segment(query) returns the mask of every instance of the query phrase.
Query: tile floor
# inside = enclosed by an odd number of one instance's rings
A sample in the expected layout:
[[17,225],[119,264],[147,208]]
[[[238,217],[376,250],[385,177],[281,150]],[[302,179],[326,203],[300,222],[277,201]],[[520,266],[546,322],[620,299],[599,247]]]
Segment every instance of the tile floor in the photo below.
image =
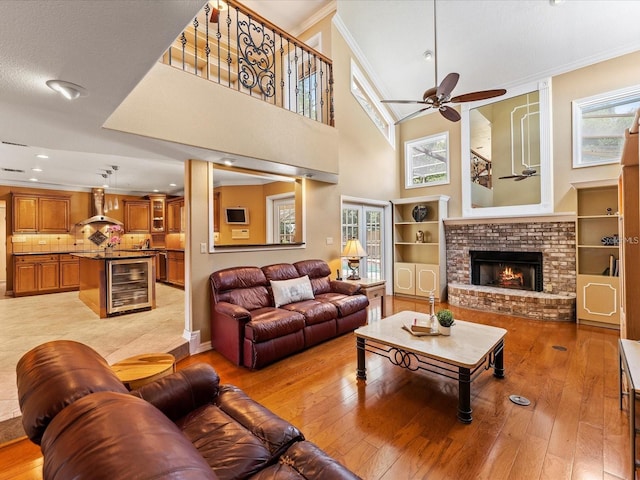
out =
[[78,292],[72,292],[14,298],[4,296],[4,284],[0,284],[0,370],[0,422],[20,415],[17,393],[15,367],[20,357],[31,348],[44,342],[56,339],[67,339],[86,343],[107,359],[110,364],[131,356],[148,352],[170,352],[186,343],[182,336],[184,328],[184,290],[157,283],[156,288],[157,308],[149,311],[101,319],[78,298]]

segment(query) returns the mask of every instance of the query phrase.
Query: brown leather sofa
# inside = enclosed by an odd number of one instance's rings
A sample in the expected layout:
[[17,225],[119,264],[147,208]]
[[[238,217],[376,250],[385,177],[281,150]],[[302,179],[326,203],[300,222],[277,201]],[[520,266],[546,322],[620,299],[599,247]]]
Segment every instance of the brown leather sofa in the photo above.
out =
[[[268,265],[261,268],[253,266],[231,267],[210,274],[212,346],[224,356],[236,364],[256,369],[329,339],[353,330],[366,323],[368,298],[360,293],[360,286],[341,281],[332,281],[329,277],[331,271],[327,263],[321,260],[304,260],[293,264],[283,263]],[[303,299],[280,305],[274,298],[274,289],[279,282],[302,280],[308,276],[310,294]]]
[[90,479],[94,480],[135,479],[211,479],[294,480],[355,479],[359,478],[313,444],[307,441],[298,429],[251,399],[237,387],[220,384],[218,374],[208,364],[195,364],[129,393],[99,354],[87,346],[76,342],[61,340],[43,344],[26,353],[17,364],[18,391],[24,429],[31,440],[40,445],[43,455],[43,479],[49,480]]

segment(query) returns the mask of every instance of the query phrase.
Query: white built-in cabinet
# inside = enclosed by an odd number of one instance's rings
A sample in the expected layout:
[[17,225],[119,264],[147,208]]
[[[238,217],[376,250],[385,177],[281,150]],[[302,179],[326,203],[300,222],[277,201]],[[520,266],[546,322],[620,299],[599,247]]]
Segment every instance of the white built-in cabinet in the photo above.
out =
[[581,182],[573,184],[577,191],[577,295],[576,310],[578,323],[585,323],[619,329],[620,321],[620,282],[618,261],[620,257],[618,205],[618,183],[615,179],[610,181]]
[[[394,283],[394,294],[422,297],[429,297],[432,293],[438,301],[444,301],[446,297],[446,255],[443,219],[448,217],[448,196],[438,195],[397,199],[392,200],[393,210]],[[426,206],[427,216],[418,222],[413,214],[416,207]]]

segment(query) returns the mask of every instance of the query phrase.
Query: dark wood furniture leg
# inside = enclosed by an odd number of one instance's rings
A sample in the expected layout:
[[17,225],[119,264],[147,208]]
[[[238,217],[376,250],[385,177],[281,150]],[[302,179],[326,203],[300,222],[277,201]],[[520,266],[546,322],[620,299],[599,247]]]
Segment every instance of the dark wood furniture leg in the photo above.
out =
[[459,369],[459,400],[457,418],[463,423],[467,424],[472,422],[472,413],[470,396],[471,392],[471,374],[470,369],[461,367]]
[[356,337],[357,349],[357,379],[366,380],[365,350],[365,338]]
[[504,378],[504,342],[500,342],[494,351],[495,352],[494,365],[494,377],[499,378]]

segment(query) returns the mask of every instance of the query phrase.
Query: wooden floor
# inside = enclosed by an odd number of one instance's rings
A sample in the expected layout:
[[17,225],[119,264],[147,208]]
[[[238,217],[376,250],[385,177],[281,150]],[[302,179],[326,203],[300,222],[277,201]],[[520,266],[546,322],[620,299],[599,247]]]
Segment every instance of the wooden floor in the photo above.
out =
[[[367,353],[367,382],[355,381],[356,356],[354,336],[348,334],[258,371],[235,367],[214,351],[187,358],[179,364],[179,368],[195,362],[209,362],[217,369],[223,382],[237,385],[255,399],[300,428],[307,438],[318,445],[364,479],[406,480],[415,479],[631,479],[627,407],[621,412],[618,402],[618,331],[553,322],[543,322],[453,308],[456,318],[507,328],[505,355],[506,379],[498,380],[488,371],[481,374],[472,385],[473,423],[465,425],[456,420],[457,382],[424,372],[411,372],[392,365],[383,358]],[[41,461],[38,449],[26,440],[0,448],[0,479],[40,479]],[[426,303],[387,297],[387,315],[402,310],[428,311]],[[532,401],[529,407],[518,406],[508,399],[514,393]]]

